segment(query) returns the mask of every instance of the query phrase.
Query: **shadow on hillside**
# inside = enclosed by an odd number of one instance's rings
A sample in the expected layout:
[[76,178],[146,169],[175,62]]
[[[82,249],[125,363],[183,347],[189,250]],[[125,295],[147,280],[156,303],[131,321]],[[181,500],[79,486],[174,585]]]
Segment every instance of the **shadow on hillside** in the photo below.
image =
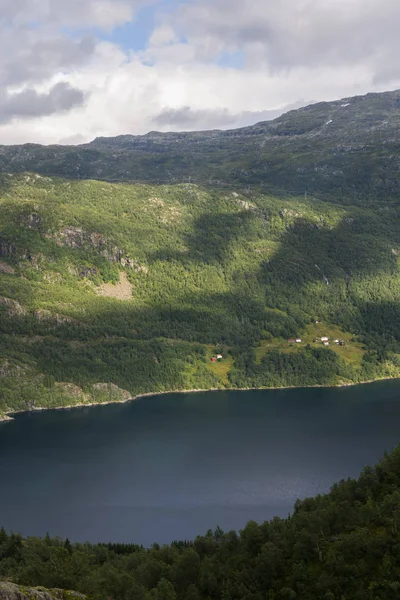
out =
[[[293,335],[317,315],[342,324],[351,330],[359,330],[371,310],[357,293],[362,287],[372,285],[363,281],[364,277],[376,277],[378,281],[376,295],[375,311],[378,316],[380,305],[389,322],[400,322],[400,306],[379,301],[380,284],[384,293],[385,282],[379,283],[379,275],[395,275],[396,259],[389,247],[397,241],[397,231],[392,231],[390,244],[386,237],[361,230],[356,220],[343,220],[337,227],[329,230],[299,218],[282,236],[280,248],[270,260],[264,260],[254,271],[247,268],[228,269],[226,277],[230,285],[230,292],[209,294],[186,292],[184,284],[175,297],[163,298],[152,306],[133,308],[129,305],[106,305],[94,318],[95,325],[111,331],[135,330],[139,338],[148,339],[158,337],[175,338],[207,343],[250,344],[268,330],[273,336]],[[251,217],[246,214],[225,215],[219,221],[209,214],[197,221],[194,234],[186,239],[189,251],[185,256],[157,253],[156,259],[227,263],[235,240],[251,231]],[[265,306],[279,311],[266,311]],[[400,337],[400,330],[396,327],[396,336]]]
[[242,211],[238,213],[209,213],[201,215],[194,223],[194,233],[185,235],[183,240],[188,252],[172,252],[168,249],[158,251],[151,256],[151,260],[175,260],[181,262],[195,261],[203,263],[214,263],[218,262],[223,263],[229,260],[232,246],[237,241],[246,237],[250,238],[253,236],[252,229],[252,224],[255,218],[254,214],[248,211]]
[[[253,271],[246,268],[234,270],[234,279],[229,280],[233,262],[227,270],[227,279],[231,287],[229,292],[208,294],[189,291],[182,286],[173,298],[162,297],[151,306],[136,306],[111,300],[99,301],[97,313],[87,317],[88,330],[72,324],[60,328],[54,333],[62,342],[55,340],[49,351],[41,354],[41,368],[50,374],[57,357],[59,368],[63,368],[63,361],[85,377],[85,372],[99,381],[110,381],[110,371],[117,374],[115,381],[130,382],[141,359],[147,364],[143,372],[154,389],[172,380],[179,382],[180,372],[185,366],[185,356],[179,355],[169,373],[168,360],[177,351],[172,340],[226,345],[248,348],[268,332],[275,337],[293,336],[318,315],[336,322],[355,332],[367,331],[381,335],[387,333],[400,341],[400,303],[383,301],[385,282],[379,283],[379,274],[395,275],[396,259],[391,250],[400,240],[396,223],[390,231],[371,227],[356,218],[345,218],[333,229],[324,228],[300,218],[281,236],[279,250],[268,260],[263,260]],[[237,215],[205,215],[196,221],[194,232],[185,239],[188,251],[184,256],[159,252],[151,259],[194,261],[200,263],[228,264],[235,241],[242,238],[251,239],[254,233],[252,226],[253,215],[243,211]],[[376,302],[363,301],[357,290],[370,285],[363,277],[377,277]],[[137,359],[133,349],[139,340],[149,341],[151,347],[143,346],[142,356]],[[97,340],[81,346],[68,343],[68,340],[80,340]],[[43,352],[38,346],[28,350],[34,356]],[[110,347],[119,350],[107,352]],[[102,345],[105,353],[101,359]]]
[[[328,286],[340,280],[348,285],[352,279],[364,276],[378,275],[382,273],[394,274],[396,267],[396,260],[391,250],[388,236],[378,235],[369,232],[357,231],[357,227],[354,221],[343,221],[334,229],[321,228],[305,220],[297,220],[281,239],[281,244],[277,253],[262,265],[260,276],[267,286],[279,282],[280,286],[287,285],[290,290],[290,300],[302,295],[308,284],[320,281]],[[393,231],[392,244],[397,244],[399,239]]]

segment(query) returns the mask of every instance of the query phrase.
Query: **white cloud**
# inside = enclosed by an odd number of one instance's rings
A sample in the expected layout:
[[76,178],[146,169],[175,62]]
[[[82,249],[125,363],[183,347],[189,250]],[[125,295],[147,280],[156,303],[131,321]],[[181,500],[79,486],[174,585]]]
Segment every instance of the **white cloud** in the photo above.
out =
[[[237,126],[272,116],[268,111],[281,110],[304,99],[308,101],[331,99],[400,86],[400,72],[396,59],[400,46],[395,25],[400,20],[400,4],[389,0],[283,0],[279,3],[263,0],[195,0],[178,5],[175,11],[159,14],[146,48],[137,52],[124,52],[113,44],[99,41],[87,35],[77,39],[65,37],[53,22],[105,27],[129,20],[138,3],[127,0],[71,0],[67,3],[50,0],[13,0],[11,18],[13,25],[3,23],[3,29],[8,31],[10,44],[14,33],[16,51],[3,54],[5,47],[4,36],[0,36],[0,78],[21,91],[28,87],[37,90],[43,85],[48,90],[61,80],[85,95],[86,102],[65,113],[59,113],[21,120],[15,119],[0,126],[0,143],[40,142],[44,143],[88,141],[96,136],[146,132],[153,129],[171,130]],[[34,5],[35,1],[47,8],[42,13],[44,37],[29,28],[18,20],[24,7]],[[240,51],[244,61],[244,68],[231,68],[225,57]],[[17,41],[22,39],[27,42],[18,50]],[[0,10],[9,1],[0,0]],[[57,7],[62,5],[62,11],[56,15]]]
[[105,29],[110,29],[128,22],[132,17],[134,10],[143,3],[138,0],[0,0],[0,12],[2,19],[17,25],[29,23],[39,23],[49,26],[74,27],[99,27]]

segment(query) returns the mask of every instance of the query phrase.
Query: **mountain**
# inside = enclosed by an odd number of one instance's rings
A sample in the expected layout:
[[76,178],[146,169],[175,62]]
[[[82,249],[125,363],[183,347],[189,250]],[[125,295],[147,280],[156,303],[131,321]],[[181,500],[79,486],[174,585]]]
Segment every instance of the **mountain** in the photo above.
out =
[[378,195],[399,198],[400,186],[397,174],[399,167],[400,113],[400,90],[391,92],[372,94],[330,102],[322,102],[289,112],[274,120],[230,131],[207,131],[187,133],[164,133],[152,132],[141,136],[125,135],[112,138],[98,138],[91,143],[78,146],[42,146],[31,144],[0,148],[0,169],[6,171],[34,171],[40,174],[119,181],[143,181],[168,183],[188,181],[211,185],[217,181],[227,184],[263,186],[266,191],[295,194],[307,192],[343,202],[361,203]]
[[[340,385],[400,375],[400,222],[398,217],[399,91],[313,105],[288,113],[276,120],[233,131],[146,135],[99,139],[82,147],[34,146],[1,147],[0,154],[0,392],[0,418],[13,411],[125,400],[144,393],[206,388]],[[325,347],[320,338],[329,337],[329,347]],[[115,178],[131,180],[124,182],[104,181]],[[150,183],[133,182],[140,176]],[[174,182],[174,178],[187,178],[184,183]],[[169,183],[156,183],[162,175]]]
[[[400,448],[388,453],[375,468],[365,467],[359,478],[338,482],[328,494],[297,501],[291,516],[286,519],[275,518],[260,525],[250,521],[240,532],[224,532],[218,527],[190,542],[180,541],[160,547],[157,543],[148,549],[133,544],[72,544],[67,540],[33,537],[25,539],[0,529],[0,574],[19,582],[18,593],[2,593],[4,584],[0,584],[0,600],[26,600],[79,599],[78,594],[56,590],[38,592],[24,587],[40,584],[50,588],[73,588],[95,600],[218,600],[222,598],[237,600],[291,599],[306,600],[396,600],[400,595],[399,529],[400,525]],[[6,584],[13,591],[16,586]]]

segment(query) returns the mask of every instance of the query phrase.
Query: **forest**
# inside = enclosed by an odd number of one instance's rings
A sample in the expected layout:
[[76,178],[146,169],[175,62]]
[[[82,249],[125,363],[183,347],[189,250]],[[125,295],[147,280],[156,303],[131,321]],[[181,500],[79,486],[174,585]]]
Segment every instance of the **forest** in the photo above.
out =
[[343,480],[333,485],[330,493],[296,502],[292,514],[286,519],[277,518],[259,525],[251,521],[240,531],[223,531],[219,526],[192,541],[178,541],[162,546],[155,543],[149,549],[133,544],[104,543],[100,544],[76,543],[57,538],[23,538],[17,534],[0,529],[0,580],[10,580],[23,586],[41,586],[78,591],[95,600],[273,600],[283,599],[314,600],[393,600],[400,597],[400,446],[389,453],[374,467],[366,467],[358,479]]
[[[400,375],[400,280],[399,276],[400,232],[397,204],[388,201],[365,207],[333,203],[310,196],[271,196],[255,189],[212,189],[194,184],[158,185],[113,183],[59,179],[30,173],[2,175],[0,194],[0,415],[28,409],[124,400],[142,393],[192,389],[340,385]],[[214,363],[211,358],[221,352],[223,359]],[[323,336],[329,337],[329,348],[320,341]],[[301,339],[301,344],[288,343],[291,338]]]

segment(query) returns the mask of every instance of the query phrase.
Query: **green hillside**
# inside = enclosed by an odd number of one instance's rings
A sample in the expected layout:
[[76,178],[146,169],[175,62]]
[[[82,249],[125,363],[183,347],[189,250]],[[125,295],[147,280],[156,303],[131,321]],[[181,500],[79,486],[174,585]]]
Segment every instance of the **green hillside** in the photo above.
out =
[[396,448],[374,468],[365,468],[357,480],[351,479],[335,484],[330,493],[296,502],[292,516],[286,519],[275,518],[260,525],[250,521],[239,533],[232,531],[224,533],[219,527],[190,542],[175,542],[168,546],[153,545],[149,550],[133,544],[71,544],[70,540],[27,538],[0,530],[0,578],[9,578],[21,585],[0,584],[0,599],[9,600],[31,598],[43,600],[79,598],[79,594],[50,589],[47,596],[40,596],[27,586],[43,585],[49,588],[75,589],[95,600],[310,600],[396,600],[400,593],[400,546],[399,542],[400,514],[400,449]]
[[[200,388],[331,385],[400,375],[400,280],[399,276],[400,234],[397,203],[383,196],[364,206],[351,204],[351,197],[340,203],[317,200],[314,196],[267,195],[259,188],[213,187],[194,184],[148,185],[44,177],[34,173],[2,173],[0,187],[0,412],[127,399],[141,393]],[[325,348],[319,338],[329,336],[331,345]],[[218,363],[210,361],[219,352],[224,357]],[[301,337],[302,343],[288,343],[291,337]],[[333,344],[334,339],[344,340],[344,346]]]

